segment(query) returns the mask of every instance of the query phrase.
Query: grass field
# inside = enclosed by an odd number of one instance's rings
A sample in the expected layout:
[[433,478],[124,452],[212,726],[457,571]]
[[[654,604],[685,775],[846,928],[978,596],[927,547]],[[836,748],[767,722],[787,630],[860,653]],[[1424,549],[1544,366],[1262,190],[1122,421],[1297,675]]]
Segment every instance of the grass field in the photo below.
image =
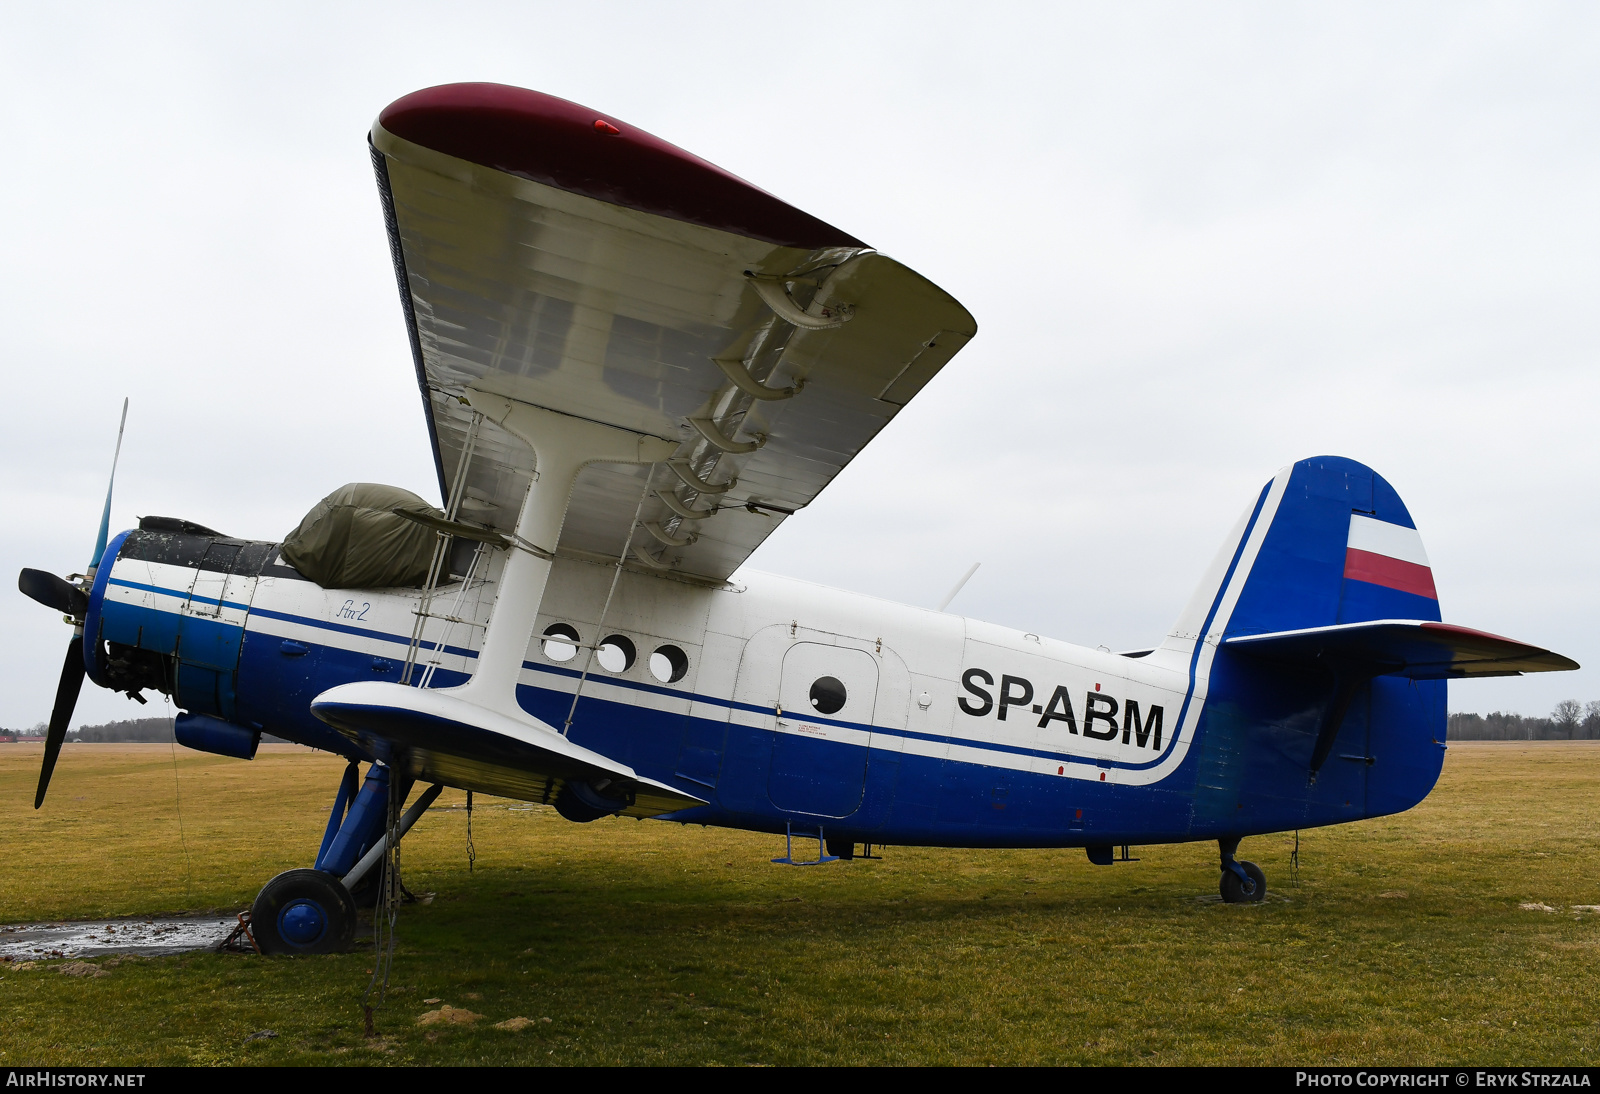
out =
[[[782,844],[769,837],[619,819],[574,826],[547,809],[483,799],[474,815],[477,868],[467,873],[463,796],[447,792],[405,841],[406,882],[436,899],[401,909],[394,985],[373,1039],[364,1038],[359,1000],[372,964],[368,952],[290,960],[203,953],[119,962],[94,979],[0,966],[0,1064],[440,1063],[614,1064],[945,1063],[1589,1064],[1600,1058],[1600,915],[1571,909],[1600,901],[1600,743],[1483,743],[1452,745],[1440,785],[1424,805],[1398,817],[1302,833],[1299,885],[1290,876],[1291,837],[1250,838],[1240,852],[1264,867],[1276,899],[1258,907],[1216,904],[1215,844],[1136,848],[1142,862],[1094,868],[1080,851],[984,852],[888,848],[884,860],[797,870],[768,864]],[[251,764],[156,745],[69,745],[42,812],[31,809],[39,747],[0,744],[0,923],[243,908],[268,876],[313,859],[341,762],[291,746],[265,747]],[[485,1016],[474,1025],[417,1024],[430,999]],[[491,1027],[519,1015],[535,1021],[518,1033]]]

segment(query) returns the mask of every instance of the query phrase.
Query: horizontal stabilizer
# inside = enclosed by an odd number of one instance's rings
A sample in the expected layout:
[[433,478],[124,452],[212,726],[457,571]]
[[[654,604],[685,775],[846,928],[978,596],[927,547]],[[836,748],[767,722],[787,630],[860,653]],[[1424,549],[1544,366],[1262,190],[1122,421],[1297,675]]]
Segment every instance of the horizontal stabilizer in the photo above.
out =
[[1323,664],[1366,667],[1376,675],[1395,675],[1416,679],[1446,679],[1520,675],[1529,672],[1562,671],[1578,669],[1578,663],[1551,651],[1480,631],[1445,623],[1410,620],[1379,620],[1225,638],[1221,645],[1239,654],[1287,664]]
[[516,717],[485,708],[447,692],[374,681],[341,685],[322,693],[310,705],[315,716],[383,757],[402,762],[415,778],[522,800],[551,802],[568,782],[604,787],[604,796],[628,803],[616,812],[635,817],[654,816],[705,804],[705,800],[637,774],[632,768],[574,743],[531,715]]

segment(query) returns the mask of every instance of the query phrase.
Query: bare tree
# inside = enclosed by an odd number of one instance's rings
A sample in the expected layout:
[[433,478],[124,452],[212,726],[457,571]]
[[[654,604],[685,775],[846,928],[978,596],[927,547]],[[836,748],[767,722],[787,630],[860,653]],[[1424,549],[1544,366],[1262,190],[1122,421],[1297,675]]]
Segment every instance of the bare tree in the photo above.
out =
[[1575,739],[1583,714],[1583,707],[1577,700],[1567,699],[1557,703],[1552,711],[1551,719],[1556,729],[1568,739]]
[[1582,729],[1586,739],[1600,739],[1600,700],[1592,700],[1585,705]]

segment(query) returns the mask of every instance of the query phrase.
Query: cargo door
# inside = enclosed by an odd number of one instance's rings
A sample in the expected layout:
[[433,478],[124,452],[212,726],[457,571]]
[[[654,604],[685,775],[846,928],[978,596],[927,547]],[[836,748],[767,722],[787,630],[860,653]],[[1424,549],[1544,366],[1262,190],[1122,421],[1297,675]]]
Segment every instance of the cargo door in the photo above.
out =
[[769,801],[780,810],[829,817],[846,817],[856,812],[862,802],[880,674],[875,656],[863,650],[815,642],[797,642],[788,649],[783,660],[768,782]]

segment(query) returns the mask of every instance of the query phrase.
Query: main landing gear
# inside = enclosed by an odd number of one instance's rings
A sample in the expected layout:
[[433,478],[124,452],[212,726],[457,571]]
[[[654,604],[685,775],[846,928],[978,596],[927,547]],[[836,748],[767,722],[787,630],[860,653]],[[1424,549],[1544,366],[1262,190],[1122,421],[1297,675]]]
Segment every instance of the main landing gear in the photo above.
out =
[[1239,837],[1219,839],[1221,863],[1220,891],[1223,901],[1230,904],[1260,902],[1265,899],[1267,888],[1264,872],[1254,863],[1236,861],[1235,856],[1240,841]]
[[293,869],[277,875],[260,891],[251,909],[251,928],[256,944],[264,954],[304,953],[318,954],[339,952],[349,948],[353,940],[357,911],[355,900],[338,876],[316,869]]
[[[358,764],[351,762],[345,772],[314,868],[289,870],[271,879],[258,894],[251,910],[251,932],[263,954],[320,954],[344,951],[353,943],[359,899],[370,905],[376,895],[386,848],[391,769],[375,762],[361,781]],[[402,838],[444,788],[436,785],[425,790],[399,820],[398,835]],[[410,779],[396,785],[397,801],[403,803],[411,788]]]

